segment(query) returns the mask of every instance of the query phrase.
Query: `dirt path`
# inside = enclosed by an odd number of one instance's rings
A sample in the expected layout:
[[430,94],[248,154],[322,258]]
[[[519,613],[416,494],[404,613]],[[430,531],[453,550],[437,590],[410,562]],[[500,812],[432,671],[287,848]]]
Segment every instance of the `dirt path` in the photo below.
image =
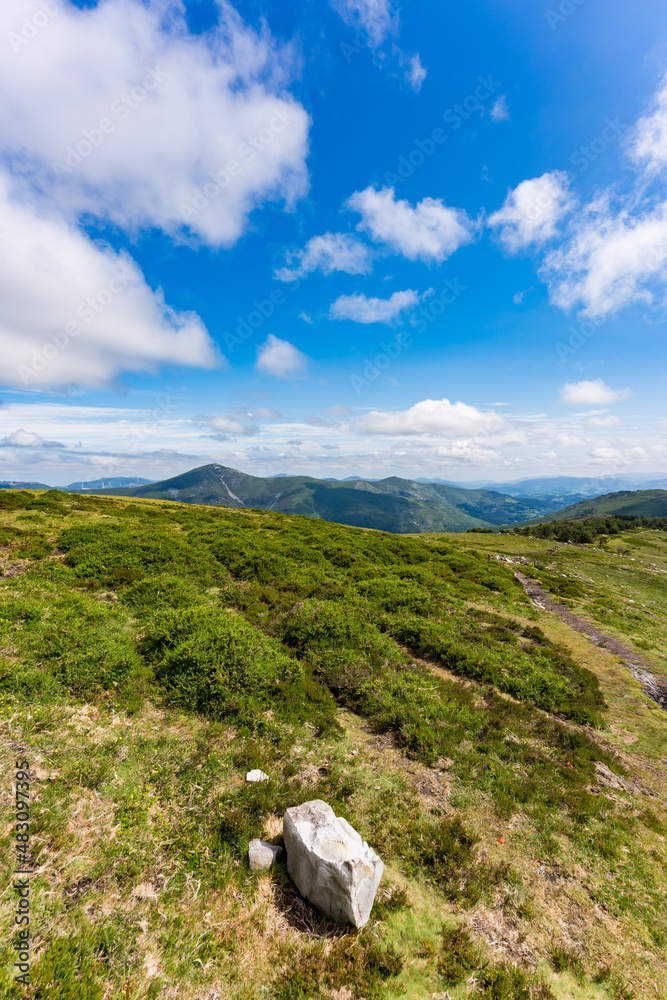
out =
[[667,711],[667,685],[652,673],[649,664],[628,647],[615,638],[604,633],[585,620],[574,614],[566,607],[554,601],[551,597],[537,582],[514,569],[514,574],[521,583],[532,604],[546,611],[557,614],[564,624],[576,631],[585,634],[593,644],[604,649],[617,656],[631,669],[633,675],[640,683],[645,693]]

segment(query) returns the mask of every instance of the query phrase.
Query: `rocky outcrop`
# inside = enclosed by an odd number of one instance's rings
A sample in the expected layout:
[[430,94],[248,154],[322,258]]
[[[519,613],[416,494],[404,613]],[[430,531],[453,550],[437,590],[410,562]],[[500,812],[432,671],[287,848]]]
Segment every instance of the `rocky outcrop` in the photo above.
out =
[[267,870],[273,867],[276,863],[282,859],[283,853],[282,847],[267,842],[260,839],[253,839],[249,845],[249,866],[252,871],[256,871]]
[[300,806],[286,809],[283,826],[288,872],[302,896],[338,923],[349,923],[359,929],[368,921],[383,869],[383,862],[346,820],[336,816],[332,808],[322,800],[313,800]]

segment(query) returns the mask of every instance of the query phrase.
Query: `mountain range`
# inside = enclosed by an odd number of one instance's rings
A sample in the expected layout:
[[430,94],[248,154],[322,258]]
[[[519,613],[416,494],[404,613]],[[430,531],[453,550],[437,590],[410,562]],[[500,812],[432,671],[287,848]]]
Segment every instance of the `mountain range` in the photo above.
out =
[[[426,532],[461,532],[473,528],[490,528],[520,524],[530,524],[615,513],[667,517],[667,492],[655,483],[667,486],[667,478],[650,478],[644,490],[629,490],[624,478],[545,477],[503,484],[467,486],[441,480],[389,478],[378,480],[352,477],[342,480],[280,474],[270,478],[255,477],[224,465],[210,464],[159,482],[139,478],[117,477],[70,483],[65,491],[180,501],[185,503],[273,510],[287,514],[298,514],[352,526],[372,528],[395,533]],[[45,484],[34,482],[0,481],[0,489],[50,489]]]
[[181,502],[229,507],[248,507],[309,516],[352,526],[373,528],[398,533],[436,531],[460,532],[475,527],[490,527],[542,517],[558,509],[557,505],[548,500],[515,498],[489,489],[468,489],[436,483],[424,483],[392,477],[378,481],[359,479],[341,482],[300,476],[255,477],[225,466],[212,463],[167,480],[137,487],[97,490],[105,494],[160,499],[173,499]]

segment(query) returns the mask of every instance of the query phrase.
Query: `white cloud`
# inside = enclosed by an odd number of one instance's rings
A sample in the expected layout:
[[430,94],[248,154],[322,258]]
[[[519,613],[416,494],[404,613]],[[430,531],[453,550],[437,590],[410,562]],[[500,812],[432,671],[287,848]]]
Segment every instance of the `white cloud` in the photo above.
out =
[[474,228],[473,223],[464,211],[447,207],[440,199],[426,198],[412,207],[407,200],[396,201],[394,189],[385,187],[379,191],[369,187],[362,191],[353,193],[346,205],[361,215],[362,219],[357,228],[368,233],[375,242],[386,244],[394,251],[411,260],[420,259],[424,261],[441,263],[461,246],[472,241]]
[[525,291],[521,291],[514,294],[512,298],[513,303],[517,305],[522,304],[526,293]]
[[588,381],[584,380],[576,383],[565,383],[560,390],[561,399],[567,404],[577,406],[581,405],[604,406],[627,398],[631,395],[628,389],[615,390],[606,385],[602,379]]
[[635,161],[643,164],[645,168],[652,173],[656,172],[667,164],[667,73],[663,78],[660,88],[655,96],[653,112],[639,119],[636,125],[630,146],[630,151]]
[[490,215],[487,221],[490,227],[498,230],[498,240],[511,253],[515,253],[531,245],[540,246],[557,235],[557,223],[574,208],[574,200],[570,192],[567,174],[561,171],[553,171],[542,176],[521,182],[514,190],[510,190],[502,208]]
[[368,46],[376,55],[376,62],[386,68],[396,65],[402,70],[413,89],[418,92],[427,72],[422,66],[419,55],[408,56],[398,45],[395,40],[400,32],[400,8],[391,0],[330,0],[332,8],[341,16],[345,23],[356,30],[354,45],[341,46],[344,57],[349,61],[352,54],[359,51],[359,45]]
[[619,209],[613,206],[609,197],[601,197],[582,211],[567,242],[547,255],[541,273],[542,278],[547,282],[552,302],[566,311],[579,304],[587,316],[606,317],[635,302],[653,303],[654,291],[651,286],[656,281],[663,282],[667,273],[667,200],[656,208],[637,215],[624,206]]
[[294,281],[314,271],[319,270],[326,275],[339,271],[350,274],[368,274],[372,269],[373,251],[353,235],[339,233],[327,233],[310,239],[303,250],[288,252],[287,259],[289,264],[297,263],[297,267],[286,267],[275,271],[275,277],[284,282]]
[[262,373],[282,378],[296,377],[305,373],[308,360],[306,356],[291,344],[270,334],[265,342],[258,350],[258,357],[255,368]]
[[66,446],[60,442],[44,440],[39,434],[21,428],[0,440],[0,446],[5,447],[34,448],[63,448]]
[[175,312],[165,304],[161,292],[151,290],[138,266],[127,254],[90,241],[78,228],[47,212],[13,198],[7,180],[0,175],[0,229],[8,233],[8,238],[0,243],[0,378],[7,385],[35,388],[61,388],[73,385],[88,387],[107,386],[121,371],[156,371],[163,363],[211,367],[216,363],[216,349],[197,315]]
[[619,417],[613,414],[609,414],[605,416],[596,416],[590,417],[587,421],[587,426],[598,428],[605,428],[619,425],[621,421]]
[[[628,135],[628,153],[640,173],[624,194],[609,190],[597,196],[579,212],[571,224],[567,242],[548,253],[541,271],[541,278],[548,284],[551,301],[565,311],[578,306],[591,319],[607,319],[623,308],[635,303],[651,305],[657,300],[663,304],[667,274],[667,201],[663,193],[656,193],[649,183],[667,164],[667,74],[660,83],[650,112],[640,119]],[[613,126],[619,134],[626,130],[624,126]]]
[[233,417],[221,415],[201,418],[212,429],[221,435],[244,436],[254,436],[257,432],[257,428]]
[[397,13],[392,13],[389,0],[330,0],[333,8],[349,26],[362,29],[366,33],[368,40],[368,45],[372,48],[376,48],[381,45],[390,34],[397,34],[399,30],[399,17]]
[[437,400],[426,399],[403,411],[373,411],[354,422],[353,429],[359,433],[373,435],[389,435],[402,436],[423,435],[450,438],[458,438],[472,435],[497,433],[508,426],[507,420],[493,411],[482,411],[475,407],[461,402],[452,403],[447,399]]
[[185,228],[208,245],[232,245],[244,232],[249,212],[267,200],[284,200],[289,206],[306,192],[309,118],[304,108],[284,91],[295,61],[290,48],[276,44],[265,27],[258,33],[245,26],[230,4],[221,3],[219,27],[206,34],[189,34],[183,5],[177,0],[110,0],[82,9],[64,2],[46,27],[27,42],[11,43],[25,18],[34,15],[34,0],[13,0],[0,6],[0,33],[7,49],[0,63],[0,131],[9,161],[24,164],[34,186],[74,216],[88,212],[128,230],[152,226],[173,234]]
[[427,71],[422,65],[418,54],[412,57],[409,62],[409,67],[408,78],[411,85],[415,91],[419,92],[422,84],[427,75]]
[[403,291],[397,291],[388,299],[370,298],[361,293],[356,293],[352,295],[342,295],[331,305],[329,315],[331,319],[340,320],[351,320],[360,324],[383,323],[390,324],[405,310],[417,305],[421,298],[416,291],[410,289]]
[[507,103],[506,95],[501,95],[495,101],[490,110],[491,119],[495,122],[507,121],[511,117]]
[[247,414],[250,419],[276,421],[282,417],[281,413],[272,408],[265,406],[260,406],[252,412]]

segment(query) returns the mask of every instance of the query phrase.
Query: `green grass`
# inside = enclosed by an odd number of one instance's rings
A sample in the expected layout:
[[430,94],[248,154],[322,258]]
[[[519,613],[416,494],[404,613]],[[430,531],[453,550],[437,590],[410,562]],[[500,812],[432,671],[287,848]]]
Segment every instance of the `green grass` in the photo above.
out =
[[[431,996],[450,985],[462,998],[473,975],[480,997],[560,997],[557,977],[580,976],[592,996],[605,996],[591,980],[603,963],[593,951],[575,967],[572,947],[549,938],[551,914],[541,906],[534,870],[545,863],[575,873],[586,914],[597,908],[635,941],[638,954],[659,954],[667,934],[660,843],[667,821],[661,797],[637,803],[621,792],[611,799],[596,786],[596,762],[621,775],[629,768],[605,741],[611,713],[597,674],[559,640],[551,639],[509,568],[487,558],[488,547],[513,546],[544,564],[544,578],[582,577],[582,559],[599,560],[600,591],[571,600],[603,602],[618,629],[640,627],[618,596],[622,573],[604,584],[605,570],[621,558],[605,551],[584,555],[574,546],[549,556],[546,541],[506,536],[399,537],[263,512],[218,510],[114,499],[1,493],[3,558],[13,574],[0,577],[0,721],[4,738],[42,768],[34,803],[33,848],[44,873],[33,882],[36,922],[34,998],[166,997],[173,988],[190,1000],[216,989],[222,998],[327,998],[346,987],[354,997]],[[247,868],[247,844],[255,836],[280,839],[278,819],[285,807],[322,797],[351,822],[386,861],[395,892],[380,898],[365,932],[342,934],[299,904],[282,867],[268,880]],[[488,912],[525,929],[541,926],[542,978],[493,953],[459,920]],[[646,548],[646,560],[635,568],[638,600],[653,586]],[[8,949],[0,954],[5,995],[13,997]],[[271,776],[267,783],[246,785],[244,774],[259,766]],[[420,781],[447,783],[447,795],[422,794]],[[434,913],[449,930],[433,938]],[[650,614],[665,614],[656,589]],[[13,915],[8,900],[1,912],[8,929]],[[620,965],[608,978],[623,989]],[[349,718],[359,719],[359,736],[351,735]],[[2,843],[8,853],[12,834],[6,827]]]

